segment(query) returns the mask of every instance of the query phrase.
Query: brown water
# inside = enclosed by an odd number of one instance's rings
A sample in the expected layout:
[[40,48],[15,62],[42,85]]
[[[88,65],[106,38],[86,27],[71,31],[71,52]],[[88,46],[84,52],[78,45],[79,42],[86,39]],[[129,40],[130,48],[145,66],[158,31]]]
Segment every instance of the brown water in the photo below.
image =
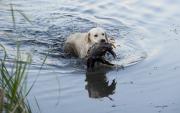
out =
[[[0,0],[0,42],[5,45],[9,53],[9,61],[11,61],[14,55],[16,37],[21,37],[21,50],[26,53],[31,53],[33,57],[33,62],[28,79],[28,84],[31,85],[36,78],[38,71],[47,52],[50,51],[45,65],[42,70],[32,91],[28,97],[31,103],[34,113],[40,112],[37,107],[34,98],[36,98],[39,104],[42,113],[179,113],[180,111],[180,64],[180,37],[180,1],[176,0],[118,0],[103,0],[105,1],[97,0],[33,0],[29,1],[21,0],[12,1],[15,9],[23,11],[33,23],[31,26],[19,13],[15,13],[16,19],[16,31],[13,30],[11,15],[9,9],[9,5],[10,1],[6,0]],[[124,70],[117,68],[113,69],[101,68],[96,72],[92,73],[87,73],[84,64],[81,60],[73,58],[62,58],[64,41],[68,35],[77,32],[86,32],[90,29],[97,26],[106,29],[109,36],[115,37],[117,43],[121,46],[116,49],[119,58],[111,61],[125,66]]]

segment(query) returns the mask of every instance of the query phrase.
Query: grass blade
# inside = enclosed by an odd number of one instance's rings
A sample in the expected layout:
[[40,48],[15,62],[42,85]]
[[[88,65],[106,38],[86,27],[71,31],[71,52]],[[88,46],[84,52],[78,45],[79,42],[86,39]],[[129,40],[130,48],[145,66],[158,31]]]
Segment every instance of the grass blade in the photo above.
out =
[[25,20],[29,22],[31,24],[32,24],[31,20],[21,11],[20,10],[16,10],[19,14],[23,16]]
[[10,4],[11,17],[12,17],[13,24],[13,28],[16,29],[16,27],[15,17],[14,13],[13,4]]

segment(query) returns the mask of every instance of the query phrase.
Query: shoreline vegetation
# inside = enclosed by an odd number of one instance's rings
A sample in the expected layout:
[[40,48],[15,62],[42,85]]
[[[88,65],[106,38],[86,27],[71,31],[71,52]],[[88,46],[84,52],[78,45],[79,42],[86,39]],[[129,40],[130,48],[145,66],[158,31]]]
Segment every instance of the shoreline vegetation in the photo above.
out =
[[[16,56],[13,60],[12,62],[7,62],[7,53],[5,48],[2,44],[1,47],[2,49],[3,47],[4,57],[3,59],[0,59],[0,111],[3,113],[31,113],[31,109],[27,98],[28,93],[29,95],[30,89],[27,90],[27,78],[29,67],[31,63],[32,60],[30,55],[28,54],[24,60],[22,56],[23,55],[20,51],[20,47],[18,43],[17,45]],[[9,64],[10,66],[10,67],[8,66]]]
[[[7,61],[8,52],[4,46],[5,45],[0,44],[0,53],[3,54],[2,58],[0,58],[0,113],[32,113],[31,107],[27,97],[35,83],[42,68],[46,60],[47,56],[45,58],[40,68],[36,78],[30,87],[27,88],[27,79],[29,68],[32,62],[32,59],[31,54],[26,53],[28,54],[21,53],[20,48],[19,38],[18,37],[14,37],[18,39],[16,39],[16,54],[14,59],[12,59],[12,62]],[[18,10],[14,10],[13,6],[14,5],[10,4],[10,11],[12,19],[13,31],[16,31],[16,24],[15,17],[14,13],[17,12],[27,21],[31,24],[32,24],[30,20],[28,18],[22,11]],[[37,106],[39,110],[40,110],[38,106],[38,102],[36,101]]]
[[3,90],[0,86],[0,113],[2,113],[3,109],[3,103],[4,95]]

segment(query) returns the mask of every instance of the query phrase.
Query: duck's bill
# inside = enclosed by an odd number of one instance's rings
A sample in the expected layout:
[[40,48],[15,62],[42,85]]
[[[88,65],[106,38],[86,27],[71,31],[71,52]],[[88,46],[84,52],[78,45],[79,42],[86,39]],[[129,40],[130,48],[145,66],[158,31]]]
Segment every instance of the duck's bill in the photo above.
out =
[[112,43],[112,47],[115,48],[116,48],[115,44]]

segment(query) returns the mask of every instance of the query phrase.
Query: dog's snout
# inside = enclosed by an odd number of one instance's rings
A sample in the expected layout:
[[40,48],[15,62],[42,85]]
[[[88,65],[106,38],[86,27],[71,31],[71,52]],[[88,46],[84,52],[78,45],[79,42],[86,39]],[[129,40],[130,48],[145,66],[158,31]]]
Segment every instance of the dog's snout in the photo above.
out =
[[107,41],[105,39],[101,39],[100,41],[101,43],[105,43]]

